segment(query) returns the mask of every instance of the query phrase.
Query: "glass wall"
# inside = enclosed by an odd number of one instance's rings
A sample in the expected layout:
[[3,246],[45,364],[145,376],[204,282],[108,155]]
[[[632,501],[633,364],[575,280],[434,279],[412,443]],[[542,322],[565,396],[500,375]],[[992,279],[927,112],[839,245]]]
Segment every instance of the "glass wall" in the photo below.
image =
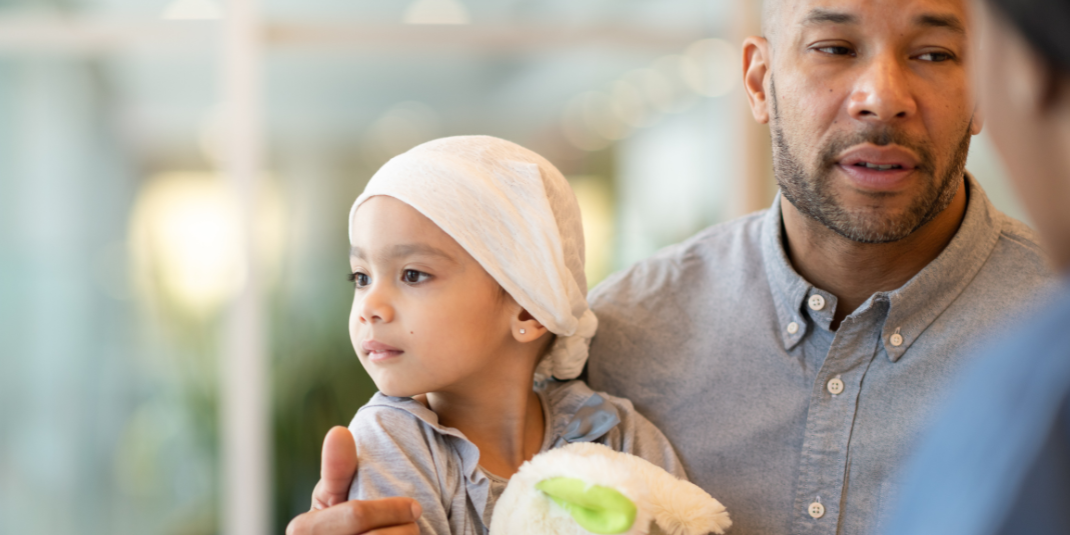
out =
[[208,169],[196,146],[198,123],[215,102],[215,65],[210,47],[175,48],[103,42],[130,39],[121,30],[93,35],[62,35],[58,14],[70,6],[27,3],[5,6],[0,62],[0,294],[0,498],[0,531],[7,533],[120,533],[211,532],[215,526],[217,454],[214,318],[196,317],[138,280],[138,217],[139,196],[156,175],[178,169]]
[[[7,0],[0,8],[0,533],[173,534],[240,533],[236,526],[266,525],[275,533],[309,504],[323,434],[333,425],[345,424],[374,390],[351,349],[346,327],[352,291],[348,276],[346,222],[350,204],[376,169],[392,156],[430,138],[485,133],[511,139],[545,155],[569,177],[581,201],[587,234],[589,276],[592,282],[702,228],[766,206],[773,197],[767,133],[752,122],[739,83],[739,41],[756,27],[757,2],[742,0],[401,0],[263,0],[249,10],[215,0]],[[260,467],[270,498],[250,511],[232,506],[224,484],[230,459],[221,445],[241,433],[262,445],[271,460]],[[969,164],[999,207],[1020,215],[984,136],[975,143]],[[266,416],[264,434],[222,422],[227,395],[252,383],[256,386],[231,415]],[[228,368],[237,347],[251,351],[269,370],[265,379]],[[235,197],[234,154],[253,160],[251,195]],[[226,96],[236,83],[255,104],[245,123],[235,122]],[[228,56],[237,18],[254,28],[244,60]],[[249,325],[234,320],[241,303],[259,302]],[[236,139],[254,148],[242,153]]]

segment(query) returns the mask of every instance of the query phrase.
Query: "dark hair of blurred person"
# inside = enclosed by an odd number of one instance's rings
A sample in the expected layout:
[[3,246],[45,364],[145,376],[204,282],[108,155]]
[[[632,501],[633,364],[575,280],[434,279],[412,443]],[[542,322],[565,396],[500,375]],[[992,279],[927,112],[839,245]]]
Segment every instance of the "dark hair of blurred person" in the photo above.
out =
[[976,3],[982,38],[979,49],[975,79],[992,137],[1007,166],[1012,182],[1048,248],[1058,269],[1063,272],[1070,270],[1070,122],[1070,0],[991,0]]
[[949,402],[923,441],[899,491],[899,503],[885,534],[953,533],[968,535],[1016,533],[1041,534],[1070,533],[1070,290],[1066,286],[1070,278],[1070,0],[978,0],[974,2],[981,37],[975,47],[974,78],[983,115],[1013,183],[1063,279],[1063,288],[1052,288],[1052,303],[1025,325],[1018,325],[981,357],[956,386]]

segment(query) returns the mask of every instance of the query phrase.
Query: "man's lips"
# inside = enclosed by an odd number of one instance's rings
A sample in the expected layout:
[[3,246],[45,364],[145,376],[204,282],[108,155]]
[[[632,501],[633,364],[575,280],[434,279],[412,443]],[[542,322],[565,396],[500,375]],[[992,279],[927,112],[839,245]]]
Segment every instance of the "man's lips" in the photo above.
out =
[[386,359],[397,356],[405,351],[372,339],[361,342],[361,349],[368,355],[370,359],[374,361]]
[[838,167],[846,174],[856,188],[871,191],[892,191],[901,189],[919,165],[919,160],[912,151],[896,146],[878,146],[866,144],[848,150],[841,155],[837,163]]
[[904,148],[892,145],[886,146],[878,146],[867,144],[851,148],[840,155],[838,164],[844,167],[858,167],[875,171],[912,170],[918,166],[919,160],[912,152]]

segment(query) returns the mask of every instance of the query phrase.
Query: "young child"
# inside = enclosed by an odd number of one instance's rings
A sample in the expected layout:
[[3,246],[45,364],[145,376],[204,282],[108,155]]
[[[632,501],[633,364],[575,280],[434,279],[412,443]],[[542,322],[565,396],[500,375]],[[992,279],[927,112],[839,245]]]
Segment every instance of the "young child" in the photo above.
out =
[[356,415],[349,427],[356,441],[360,466],[350,491],[351,500],[399,496],[416,498],[424,511],[418,523],[422,534],[485,534],[496,501],[519,466],[540,452],[573,442],[596,442],[643,458],[683,479],[683,469],[667,439],[626,400],[595,392],[576,378],[582,371],[597,321],[586,301],[583,234],[578,204],[565,178],[544,158],[511,142],[487,136],[460,136],[430,141],[390,160],[374,176],[350,212],[351,267],[355,290],[349,333],[361,362],[380,390]]

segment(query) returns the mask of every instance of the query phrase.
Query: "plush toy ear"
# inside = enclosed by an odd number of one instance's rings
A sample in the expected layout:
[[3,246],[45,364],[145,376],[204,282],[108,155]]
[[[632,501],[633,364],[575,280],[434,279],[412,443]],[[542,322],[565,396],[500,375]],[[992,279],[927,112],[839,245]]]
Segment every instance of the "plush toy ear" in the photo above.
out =
[[637,512],[635,504],[621,493],[611,488],[597,485],[590,485],[583,481],[575,478],[557,477],[543,480],[536,484],[535,488],[547,494],[553,501],[566,510],[581,527],[590,532],[601,535],[611,535],[627,532],[634,523]]

